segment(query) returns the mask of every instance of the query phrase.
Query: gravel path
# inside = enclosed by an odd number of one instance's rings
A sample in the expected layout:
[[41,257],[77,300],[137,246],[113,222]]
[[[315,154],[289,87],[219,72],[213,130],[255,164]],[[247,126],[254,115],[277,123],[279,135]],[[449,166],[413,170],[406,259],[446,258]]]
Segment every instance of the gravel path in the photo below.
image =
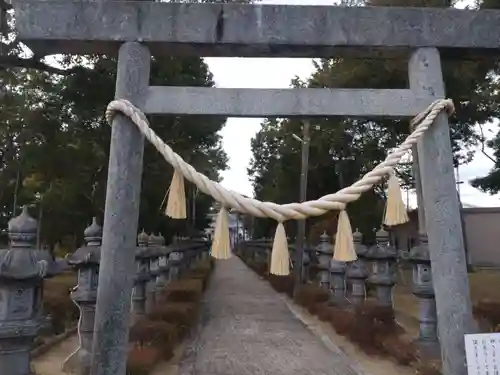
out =
[[203,314],[199,327],[179,364],[177,375],[344,375],[362,375],[338,347],[328,347],[303,324],[288,308],[284,299],[273,290],[266,281],[260,279],[254,272],[247,268],[239,258],[234,257],[226,261],[219,261],[205,296]]

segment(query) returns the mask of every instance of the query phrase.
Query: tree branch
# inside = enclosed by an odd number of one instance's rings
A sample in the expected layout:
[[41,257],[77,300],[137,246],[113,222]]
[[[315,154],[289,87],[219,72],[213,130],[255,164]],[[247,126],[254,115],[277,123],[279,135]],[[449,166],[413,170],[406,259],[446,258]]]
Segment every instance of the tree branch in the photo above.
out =
[[72,73],[74,69],[62,69],[55,67],[51,66],[36,58],[32,58],[24,59],[17,56],[11,55],[4,55],[0,57],[0,69],[15,68],[19,68],[32,69],[42,71],[49,73],[63,75],[68,75]]
[[486,145],[485,140],[484,132],[482,124],[480,124],[478,125],[481,133],[481,150],[482,154],[492,161],[494,163],[496,163],[495,159],[488,154],[485,150]]

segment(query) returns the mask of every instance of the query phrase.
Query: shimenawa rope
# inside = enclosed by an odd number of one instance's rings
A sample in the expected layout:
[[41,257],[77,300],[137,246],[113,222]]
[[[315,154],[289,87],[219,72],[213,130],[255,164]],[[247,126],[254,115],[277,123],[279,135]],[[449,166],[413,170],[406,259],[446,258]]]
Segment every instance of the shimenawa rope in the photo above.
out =
[[343,210],[347,203],[357,200],[362,193],[368,191],[385,177],[390,174],[401,159],[422,136],[432,124],[437,116],[445,109],[450,116],[454,111],[453,102],[449,99],[441,99],[434,102],[424,111],[415,117],[411,122],[414,130],[399,147],[387,156],[385,160],[352,185],[332,194],[326,195],[318,199],[301,203],[293,203],[281,205],[271,202],[264,202],[251,198],[245,197],[238,193],[227,189],[198,172],[170,148],[150,127],[145,115],[129,101],[122,99],[118,99],[109,103],[106,112],[106,118],[110,126],[114,117],[118,113],[123,114],[131,119],[141,132],[176,170],[180,172],[185,178],[193,183],[203,192],[211,196],[225,207],[230,207],[240,212],[250,214],[257,217],[267,217],[272,218],[279,222],[283,222],[290,219],[303,219],[314,216],[319,216],[331,210]]

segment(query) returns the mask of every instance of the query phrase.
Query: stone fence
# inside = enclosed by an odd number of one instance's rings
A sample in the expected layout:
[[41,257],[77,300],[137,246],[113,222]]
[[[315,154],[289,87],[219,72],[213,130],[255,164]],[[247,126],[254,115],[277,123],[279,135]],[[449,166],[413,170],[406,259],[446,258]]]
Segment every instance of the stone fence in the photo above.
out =
[[[102,234],[102,229],[96,222],[95,218],[90,226],[84,232],[85,244],[63,260],[54,260],[47,251],[36,249],[35,242],[37,231],[37,221],[31,217],[25,207],[20,215],[10,220],[8,225],[9,245],[7,249],[0,249],[0,367],[2,375],[27,375],[32,373],[30,364],[32,347],[39,332],[51,319],[44,315],[42,304],[44,279],[58,275],[69,268],[73,268],[78,274],[77,285],[67,293],[80,310],[80,317],[78,323],[79,347],[66,361],[63,366],[64,371],[79,374],[88,373],[90,364],[99,278],[99,269]],[[202,239],[175,238],[172,244],[166,246],[163,236],[149,235],[143,232],[138,235],[138,242],[135,253],[136,264],[133,292],[131,298],[132,320],[148,313],[154,303],[156,294],[170,282],[183,276],[196,261],[209,256],[209,243]]]
[[[358,260],[353,262],[346,263],[333,260],[333,242],[326,233],[321,236],[318,246],[305,246],[304,253],[305,283],[316,283],[330,293],[330,302],[339,308],[352,309],[362,304],[367,298],[367,289],[373,290],[377,306],[388,308],[393,308],[392,292],[397,280],[398,264],[411,265],[413,273],[412,288],[413,294],[419,299],[419,335],[417,342],[424,353],[439,353],[439,342],[437,334],[437,322],[436,307],[428,245],[426,236],[420,236],[419,244],[408,251],[398,251],[391,243],[389,233],[382,229],[376,234],[376,244],[369,247],[362,244],[362,234],[358,232],[353,234]],[[242,257],[247,260],[269,264],[272,245],[272,239],[263,239],[245,241],[238,243],[238,250]],[[293,268],[295,247],[290,244],[289,247]],[[316,272],[311,272],[314,267]]]

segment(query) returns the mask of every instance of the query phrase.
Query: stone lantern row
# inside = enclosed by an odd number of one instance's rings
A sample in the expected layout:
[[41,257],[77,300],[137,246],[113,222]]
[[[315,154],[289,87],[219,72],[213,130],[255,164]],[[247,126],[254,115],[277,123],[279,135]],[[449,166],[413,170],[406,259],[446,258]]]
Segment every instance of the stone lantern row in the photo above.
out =
[[[35,244],[38,226],[37,221],[29,215],[25,206],[20,215],[10,220],[8,224],[9,247],[0,251],[0,375],[31,375],[30,355],[36,335],[47,323],[42,310],[43,280],[69,269],[68,264],[78,272],[78,282],[69,295],[81,312],[78,324],[79,348],[64,362],[63,371],[77,374],[88,374],[90,367],[101,253],[102,229],[94,218],[92,223],[84,232],[85,245],[66,257],[66,260],[54,260],[48,251],[36,249]],[[147,313],[152,309],[159,290],[188,270],[193,261],[203,253],[209,253],[206,241],[198,240],[176,239],[170,247],[165,246],[165,239],[160,235],[147,235],[144,231],[138,235],[135,257],[136,267],[133,280],[132,309],[134,319]]]
[[[193,247],[183,238],[176,238],[172,246],[166,247],[163,235],[149,235],[143,231],[137,236],[137,246],[135,250],[135,271],[131,298],[132,314],[133,321],[151,312],[158,297],[158,292],[166,286],[170,281],[178,278],[191,262],[192,258],[189,252]],[[80,310],[80,317],[78,328],[80,343],[79,348],[64,362],[63,369],[66,373],[81,374],[88,374],[90,369],[92,344],[93,339],[95,311],[96,307],[100,257],[102,237],[102,229],[94,218],[92,224],[85,230],[84,234],[86,245],[67,257],[67,262],[78,271],[78,284],[71,293],[71,297]],[[199,247],[194,249],[199,252]],[[206,242],[202,242],[205,247]]]
[[398,251],[390,242],[390,235],[386,230],[380,229],[376,234],[376,242],[374,246],[368,247],[362,244],[362,234],[358,232],[353,234],[356,252],[358,256],[357,261],[346,263],[332,260],[332,247],[326,233],[321,236],[317,251],[320,265],[322,265],[319,277],[320,285],[330,290],[332,295],[331,302],[339,307],[351,308],[360,304],[365,300],[367,283],[374,286],[378,306],[393,307],[392,291],[397,281],[397,265],[399,258],[412,264],[413,276],[413,294],[419,299],[420,323],[419,337],[417,341],[423,354],[432,356],[439,352],[439,341],[437,335],[437,322],[436,305],[432,277],[431,266],[427,236],[421,234],[419,244],[406,253]]

